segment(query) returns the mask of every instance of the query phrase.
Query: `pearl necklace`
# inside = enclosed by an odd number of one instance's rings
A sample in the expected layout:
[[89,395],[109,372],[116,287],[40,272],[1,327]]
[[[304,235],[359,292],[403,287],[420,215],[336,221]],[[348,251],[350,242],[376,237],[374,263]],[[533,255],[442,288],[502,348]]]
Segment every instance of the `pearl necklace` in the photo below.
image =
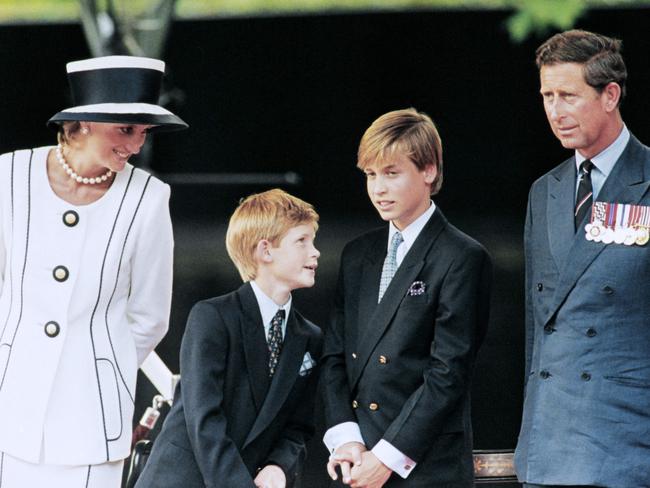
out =
[[77,174],[69,165],[64,158],[62,152],[62,147],[59,143],[56,149],[56,157],[58,162],[69,176],[72,179],[79,183],[92,185],[107,181],[113,174],[111,170],[109,170],[103,175],[91,178],[83,177]]

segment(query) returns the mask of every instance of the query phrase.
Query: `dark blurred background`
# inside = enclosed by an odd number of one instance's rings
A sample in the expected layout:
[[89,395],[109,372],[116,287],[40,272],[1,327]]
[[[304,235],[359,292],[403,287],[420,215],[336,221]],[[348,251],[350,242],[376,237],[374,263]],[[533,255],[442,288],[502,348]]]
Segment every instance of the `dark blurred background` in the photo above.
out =
[[[490,329],[478,359],[473,389],[475,449],[508,449],[516,445],[522,402],[523,356],[523,268],[522,235],[527,193],[531,182],[570,155],[551,135],[542,108],[533,53],[542,36],[513,44],[504,26],[510,11],[434,11],[300,15],[175,21],[172,26],[164,57],[168,65],[167,88],[175,96],[171,108],[192,126],[187,132],[154,136],[151,169],[163,180],[172,183],[171,208],[176,240],[174,293],[170,332],[156,350],[174,372],[178,372],[178,352],[187,314],[193,302],[230,291],[242,284],[225,251],[224,236],[228,219],[241,197],[274,186],[264,182],[227,184],[222,176],[233,173],[297,173],[300,182],[280,186],[315,205],[322,218],[316,244],[322,252],[315,288],[294,293],[295,304],[308,318],[325,328],[330,313],[340,251],[345,243],[364,231],[382,224],[368,201],[360,172],[355,168],[357,143],[365,128],[383,112],[411,106],[430,114],[439,127],[444,147],[444,187],[435,200],[453,224],[483,243],[494,257],[495,273]],[[91,56],[79,23],[0,25],[0,94],[0,152],[55,143],[55,136],[45,128],[45,121],[54,113],[70,105],[64,63]],[[630,130],[641,140],[650,143],[650,124],[646,122],[649,98],[650,9],[591,10],[577,26],[623,39],[630,80],[622,114]],[[307,487],[325,487],[322,411],[317,409],[318,429],[310,450],[305,476]],[[141,375],[136,406],[136,421],[156,392]],[[183,184],[177,173],[196,173],[198,182]]]

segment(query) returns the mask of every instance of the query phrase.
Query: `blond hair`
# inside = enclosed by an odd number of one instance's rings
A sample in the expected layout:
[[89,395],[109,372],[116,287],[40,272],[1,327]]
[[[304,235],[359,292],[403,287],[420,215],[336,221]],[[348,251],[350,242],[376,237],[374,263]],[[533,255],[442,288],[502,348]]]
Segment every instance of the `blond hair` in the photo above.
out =
[[243,281],[250,281],[255,279],[257,275],[257,263],[255,259],[256,247],[261,240],[268,240],[272,245],[276,246],[291,228],[305,224],[311,224],[317,231],[319,217],[312,205],[278,188],[252,195],[242,200],[230,219],[226,235],[226,245],[228,254],[238,270]]
[[431,195],[437,194],[442,186],[443,176],[442,142],[436,126],[429,116],[412,108],[388,112],[376,119],[365,132],[361,139],[358,151],[357,167],[363,170],[368,166],[377,162],[387,162],[396,151],[400,151],[410,159],[421,172],[429,165],[436,167],[437,174],[431,186]]

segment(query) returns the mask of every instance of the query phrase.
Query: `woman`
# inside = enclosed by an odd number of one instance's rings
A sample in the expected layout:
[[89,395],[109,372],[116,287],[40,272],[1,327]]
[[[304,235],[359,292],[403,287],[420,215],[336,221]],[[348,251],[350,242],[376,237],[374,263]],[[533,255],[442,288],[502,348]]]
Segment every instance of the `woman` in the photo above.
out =
[[58,145],[0,155],[0,487],[120,487],[123,461],[129,454],[137,368],[167,331],[171,295],[173,239],[168,206],[169,186],[128,163],[129,158],[140,151],[149,131],[187,128],[185,122],[156,104],[164,68],[163,61],[125,56],[113,56],[69,63],[67,69],[75,106],[57,113],[47,124],[58,129]]

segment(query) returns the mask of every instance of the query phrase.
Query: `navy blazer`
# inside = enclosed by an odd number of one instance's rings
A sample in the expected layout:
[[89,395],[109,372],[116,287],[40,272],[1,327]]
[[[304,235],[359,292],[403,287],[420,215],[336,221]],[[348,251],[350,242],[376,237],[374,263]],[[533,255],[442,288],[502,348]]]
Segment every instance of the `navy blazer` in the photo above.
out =
[[191,311],[181,346],[181,379],[175,393],[174,403],[156,440],[148,462],[137,484],[136,488],[193,488],[254,487],[253,480],[258,470],[268,464],[279,465],[285,473],[290,487],[297,473],[299,461],[304,455],[306,441],[313,435],[313,410],[317,379],[316,369],[303,362],[306,352],[317,363],[320,359],[322,340],[320,328],[303,318],[293,306],[288,317],[285,338],[277,370],[271,382],[268,377],[268,350],[258,304],[251,287],[248,283],[232,293],[197,303]]
[[349,421],[358,423],[366,446],[371,449],[383,438],[418,464],[406,480],[393,473],[385,487],[473,487],[472,438],[470,411],[470,384],[475,357],[486,331],[491,281],[491,260],[483,247],[448,223],[438,207],[406,255],[379,304],[377,300],[382,266],[387,252],[388,226],[362,236],[347,245],[342,253],[334,321],[326,334],[321,373],[327,428]]
[[[650,285],[650,246],[608,244],[586,241],[583,226],[574,234],[573,212],[576,176],[575,160],[573,156],[535,182],[530,192],[525,232],[526,271],[526,386],[523,419],[515,459],[517,473],[521,481],[539,484],[595,485],[613,488],[650,487]],[[650,206],[650,150],[632,136],[595,200]]]

